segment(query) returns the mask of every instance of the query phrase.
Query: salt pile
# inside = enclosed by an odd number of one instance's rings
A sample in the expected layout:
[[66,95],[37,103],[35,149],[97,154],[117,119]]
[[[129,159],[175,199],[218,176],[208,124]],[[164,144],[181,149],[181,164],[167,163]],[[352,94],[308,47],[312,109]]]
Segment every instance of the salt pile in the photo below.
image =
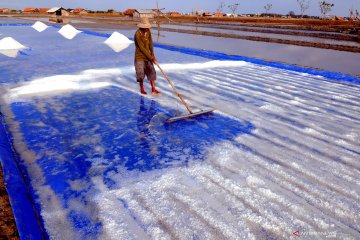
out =
[[1,40],[0,41],[0,50],[20,50],[26,48],[26,47],[21,44],[14,39],[10,37],[6,37]]
[[130,40],[127,37],[122,34],[118,32],[114,32],[105,42],[105,43],[110,44],[110,43],[119,44],[126,44],[124,43],[130,44],[134,42]]
[[129,40],[127,37],[122,34],[118,32],[114,32],[104,43],[106,44],[116,52],[119,52],[125,49],[130,46],[133,42],[134,41]]
[[0,53],[9,57],[15,58],[18,54],[19,51],[26,48],[26,47],[14,39],[10,37],[6,37],[1,40],[0,41]]
[[72,26],[68,24],[64,26],[58,31],[63,37],[64,37],[70,40],[74,38],[77,34],[83,32],[78,30]]
[[32,25],[32,29],[33,28],[39,32],[41,32],[47,29],[48,27],[47,25],[39,21],[36,22],[36,23]]

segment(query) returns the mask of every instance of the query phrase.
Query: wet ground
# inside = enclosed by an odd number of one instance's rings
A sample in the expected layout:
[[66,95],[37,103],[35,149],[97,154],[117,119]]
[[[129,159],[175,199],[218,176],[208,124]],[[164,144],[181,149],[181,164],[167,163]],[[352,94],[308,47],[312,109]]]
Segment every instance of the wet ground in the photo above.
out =
[[[160,32],[155,28],[152,30],[154,41],[161,43],[198,49],[207,50],[233,55],[237,55],[265,60],[270,61],[286,63],[301,66],[329,71],[355,75],[360,75],[360,70],[357,63],[360,62],[360,54],[356,53],[326,49],[290,45],[246,40],[227,38],[223,38],[182,33],[161,31]],[[94,26],[89,29],[106,33],[111,33],[116,30],[129,37],[133,37],[135,29],[129,30],[105,29]]]
[[[351,51],[360,50],[360,44],[357,40],[349,41],[340,40],[341,38],[348,39],[360,37],[358,35],[341,33],[317,31],[298,29],[300,30],[287,30],[290,34],[281,34],[286,29],[257,26],[257,30],[243,31],[240,29],[254,29],[254,26],[244,26],[224,24],[197,24],[198,28],[192,24],[187,23],[182,26],[178,24],[165,24],[160,26],[169,30],[157,30],[156,26],[153,29],[153,37],[156,42],[173,45],[219,52],[231,55],[236,55],[260,59],[268,61],[280,62],[294,65],[360,76],[360,70],[357,63],[360,62],[360,53]],[[136,26],[132,25],[119,25],[120,21],[113,18],[106,18],[100,19],[92,18],[68,19],[72,25],[78,28],[107,33],[111,33],[116,30],[129,37],[133,37]],[[194,31],[194,29],[200,32],[219,33],[233,35],[241,37],[258,39],[256,41],[232,38],[208,36],[197,34],[193,32],[186,33],[174,32],[179,30]],[[296,40],[310,46],[302,46],[270,42],[269,39],[276,39],[290,43]],[[47,18],[22,18],[30,23],[38,20],[46,22]],[[276,34],[272,33],[264,33],[263,30],[276,30]],[[295,34],[307,33],[311,36],[295,36]],[[333,39],[336,35],[341,36],[340,39]],[[347,51],[333,50],[335,49],[347,49]],[[317,48],[322,45],[326,48]],[[110,23],[102,23],[105,21],[110,21]],[[268,41],[263,43],[261,39]],[[319,38],[313,36],[318,34]],[[230,30],[234,28],[237,30]]]
[[[277,33],[277,34],[273,33],[259,32],[260,29],[251,28],[247,28],[241,29],[242,28],[232,29],[224,29],[225,26],[212,27],[196,26],[186,26],[166,24],[162,24],[161,27],[162,28],[179,29],[197,31],[203,31],[221,33],[228,34],[232,34],[242,36],[250,36],[263,37],[272,38],[285,39],[297,41],[319,42],[325,44],[349,45],[350,46],[360,46],[360,42],[350,41],[345,41],[330,39],[321,38],[315,37],[303,36],[284,34]],[[291,33],[296,33],[295,31],[291,31]],[[282,29],[280,32],[284,32]],[[349,35],[344,35],[347,36]]]

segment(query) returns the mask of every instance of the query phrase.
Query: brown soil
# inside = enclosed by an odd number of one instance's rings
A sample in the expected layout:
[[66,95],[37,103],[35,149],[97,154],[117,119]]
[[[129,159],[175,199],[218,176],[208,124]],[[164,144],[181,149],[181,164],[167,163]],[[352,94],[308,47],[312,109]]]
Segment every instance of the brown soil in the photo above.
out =
[[5,189],[6,185],[3,180],[3,174],[1,166],[0,168],[0,239],[16,240],[19,239],[19,235],[16,226],[14,217],[12,211],[7,193]]

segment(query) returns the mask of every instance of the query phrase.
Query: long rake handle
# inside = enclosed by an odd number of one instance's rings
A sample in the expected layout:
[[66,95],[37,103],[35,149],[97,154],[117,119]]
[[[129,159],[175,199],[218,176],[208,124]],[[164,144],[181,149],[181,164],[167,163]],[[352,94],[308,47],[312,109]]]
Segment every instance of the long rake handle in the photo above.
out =
[[174,84],[173,83],[157,62],[155,62],[156,65],[160,70],[171,86],[176,94],[180,99],[185,106],[191,115],[192,113],[193,115],[193,113],[191,109],[187,103],[185,101],[181,95],[177,90]]

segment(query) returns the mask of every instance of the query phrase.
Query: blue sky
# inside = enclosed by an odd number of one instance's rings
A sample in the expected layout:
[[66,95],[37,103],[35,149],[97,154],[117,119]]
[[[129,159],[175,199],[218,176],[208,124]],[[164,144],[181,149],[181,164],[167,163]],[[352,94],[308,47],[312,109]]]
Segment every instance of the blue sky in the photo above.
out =
[[[173,11],[190,12],[194,9],[210,11],[215,11],[221,2],[224,2],[227,6],[235,3],[239,3],[238,13],[260,13],[265,12],[264,6],[270,2],[273,6],[270,12],[285,14],[291,11],[299,14],[299,6],[296,0],[223,0],[158,0],[160,7],[165,8],[165,11]],[[7,7],[13,9],[22,9],[26,7],[47,7],[62,6],[66,8],[72,8],[81,7],[93,10],[101,10],[114,9],[120,11],[122,11],[128,8],[156,8],[156,0],[135,0],[131,1],[121,0],[44,0],[0,0],[0,7]],[[349,10],[352,6],[360,11],[360,0],[326,0],[329,2],[335,4],[330,14],[334,15],[349,16]],[[309,15],[320,15],[318,3],[321,0],[309,0],[310,4],[310,8],[305,13]],[[229,8],[225,7],[223,12],[230,12]]]

